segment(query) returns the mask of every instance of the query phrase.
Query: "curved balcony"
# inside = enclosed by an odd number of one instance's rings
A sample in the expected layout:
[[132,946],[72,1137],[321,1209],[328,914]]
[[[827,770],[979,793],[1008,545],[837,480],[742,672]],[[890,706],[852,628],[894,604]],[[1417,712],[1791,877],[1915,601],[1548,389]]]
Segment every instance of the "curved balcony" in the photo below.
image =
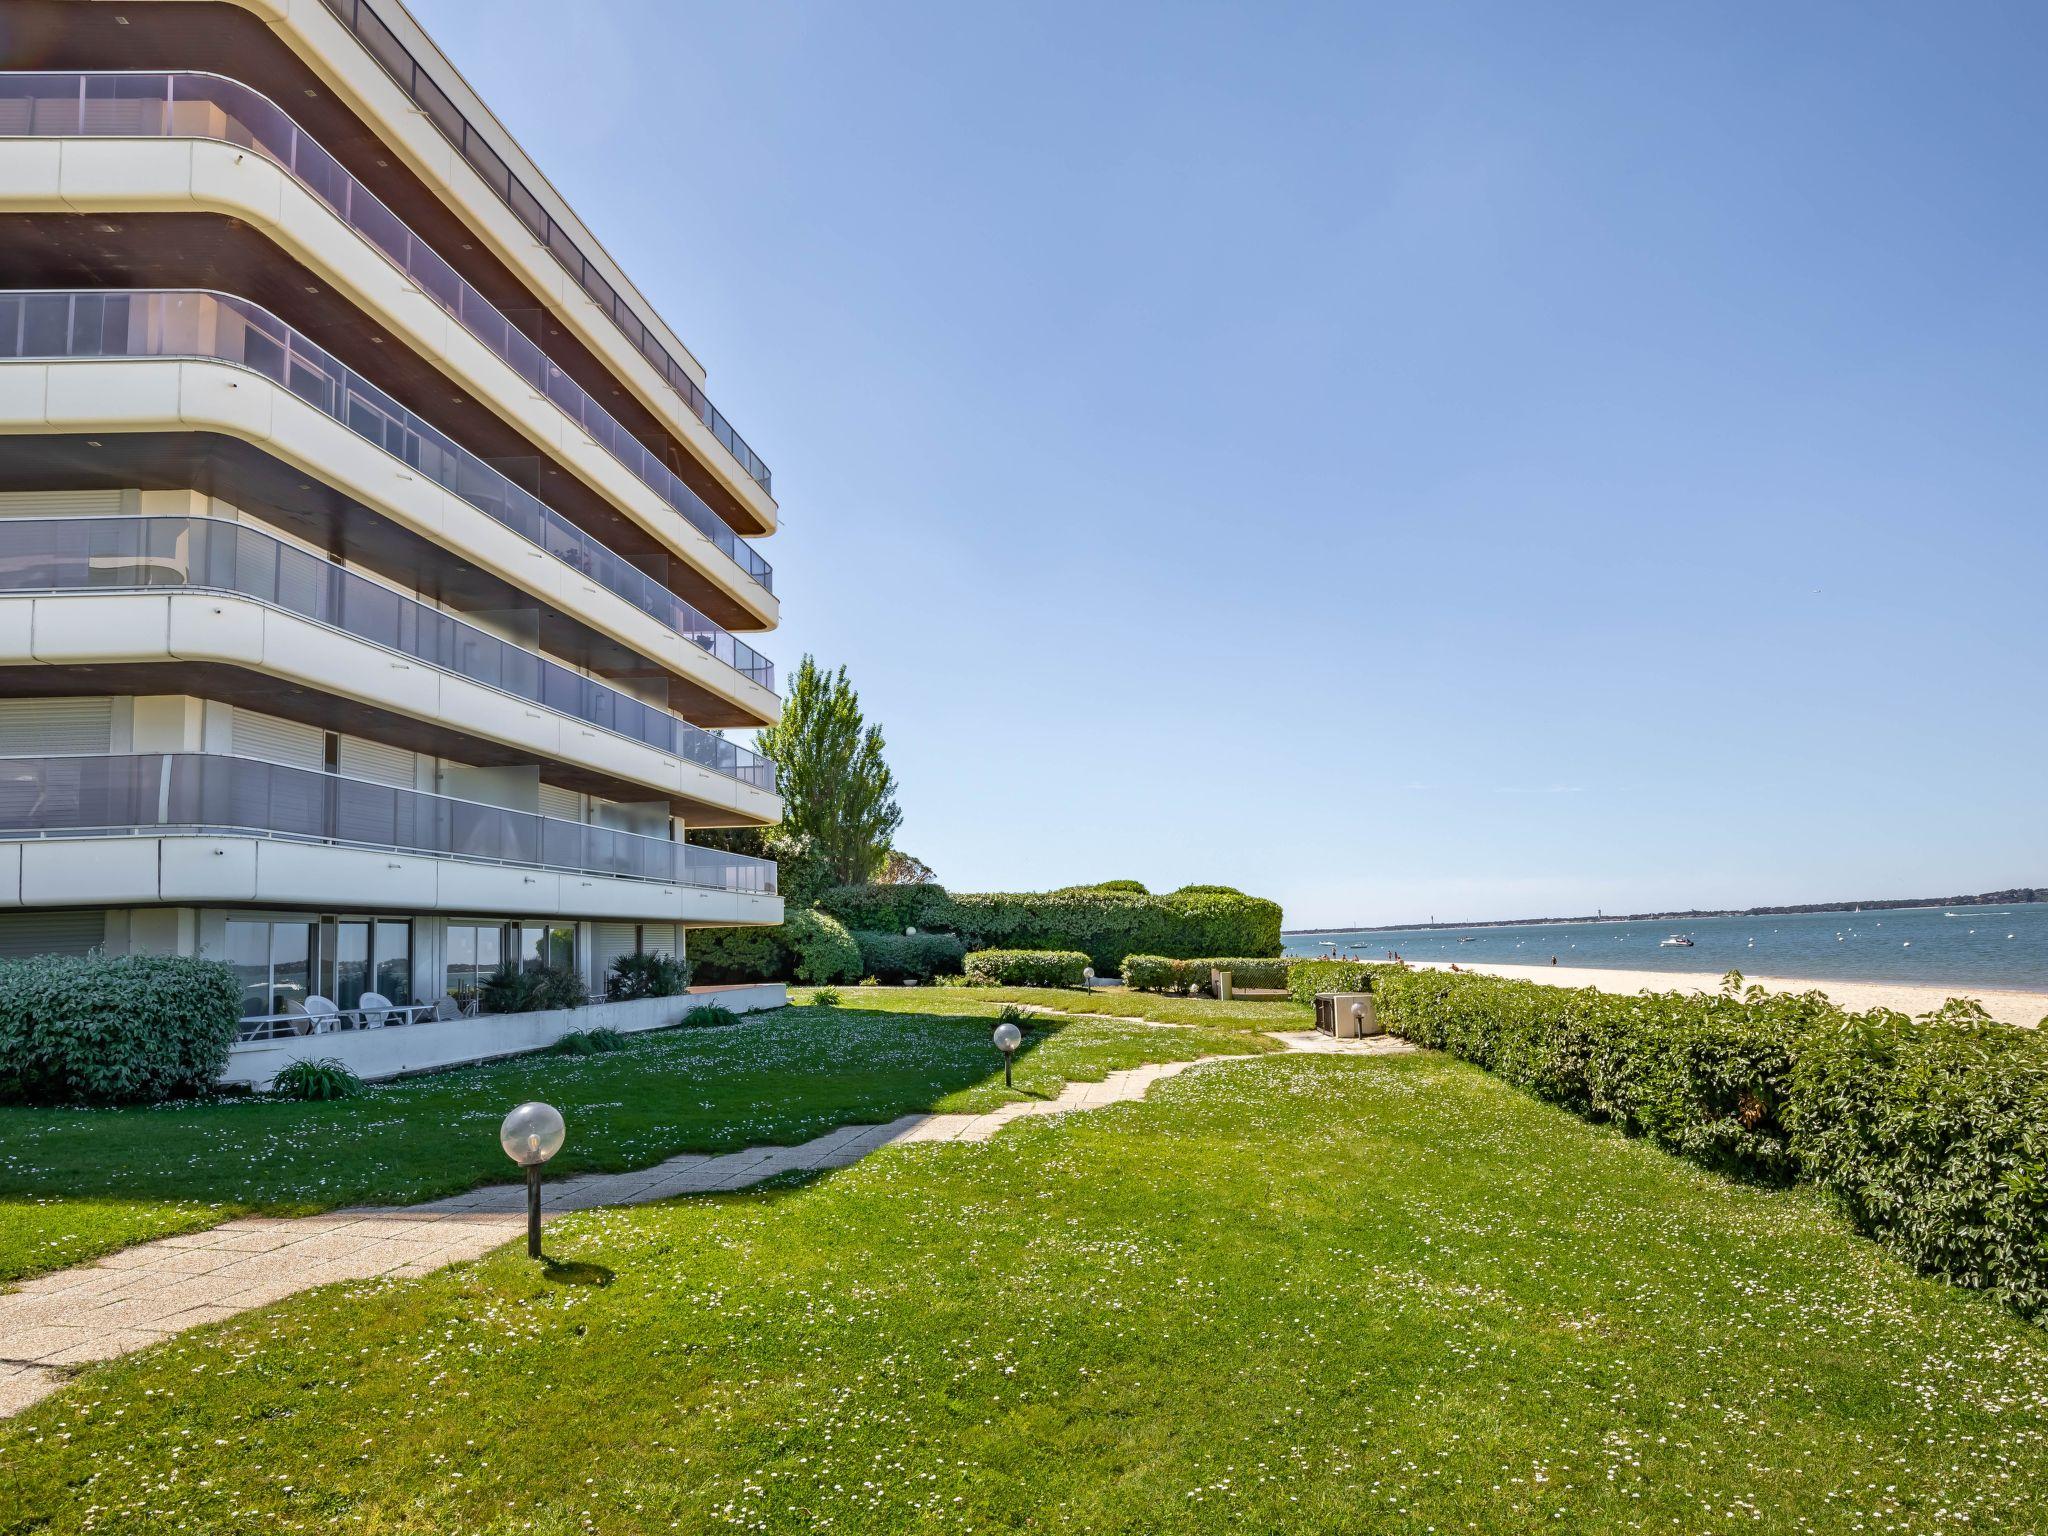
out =
[[578,248],[573,237],[554,222],[541,203],[508,167],[364,0],[323,0],[328,7],[462,157],[603,312],[762,489],[772,495],[772,474],[695,382]]
[[181,753],[0,757],[0,839],[183,833],[271,838],[601,876],[752,895],[776,895],[776,866],[772,861],[254,759],[214,754]]
[[0,519],[0,595],[69,592],[208,590],[248,597],[684,759],[710,771],[772,793],[777,789],[774,763],[738,745],[631,696],[251,527],[197,516]]
[[554,404],[639,480],[709,539],[763,589],[772,592],[772,566],[642,443],[273,102],[240,82],[202,72],[0,73],[0,137],[160,137],[211,138],[256,151],[277,164],[375,248],[472,336]]
[[194,358],[233,363],[267,378],[664,625],[756,684],[774,691],[773,664],[662,585],[262,308],[232,296],[196,290],[157,291],[91,290],[0,293],[0,359]]

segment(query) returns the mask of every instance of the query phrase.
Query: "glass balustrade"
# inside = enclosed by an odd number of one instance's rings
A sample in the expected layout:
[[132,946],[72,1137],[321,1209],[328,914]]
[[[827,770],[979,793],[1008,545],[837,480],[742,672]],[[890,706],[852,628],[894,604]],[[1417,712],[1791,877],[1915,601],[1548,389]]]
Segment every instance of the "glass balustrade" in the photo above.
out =
[[330,10],[362,42],[371,55],[532,234],[730,452],[752,479],[772,494],[772,474],[683,368],[614,288],[485,139],[364,0],[324,0]]
[[760,895],[776,895],[776,866],[772,861],[244,757],[181,753],[18,757],[0,757],[0,838],[179,832],[244,835],[353,846]]
[[755,683],[774,690],[773,664],[662,585],[260,307],[233,296],[195,290],[93,290],[0,292],[0,359],[195,357],[231,362],[266,377],[639,609]]
[[411,279],[419,289],[530,385],[564,411],[586,434],[767,590],[772,591],[772,568],[648,447],[629,431],[275,104],[240,82],[204,73],[0,73],[0,136],[204,137],[254,149],[280,166]]
[[249,526],[202,517],[0,518],[0,594],[183,588],[235,593],[323,624],[438,668],[678,756],[705,769],[773,793],[777,784],[772,761],[674,715]]

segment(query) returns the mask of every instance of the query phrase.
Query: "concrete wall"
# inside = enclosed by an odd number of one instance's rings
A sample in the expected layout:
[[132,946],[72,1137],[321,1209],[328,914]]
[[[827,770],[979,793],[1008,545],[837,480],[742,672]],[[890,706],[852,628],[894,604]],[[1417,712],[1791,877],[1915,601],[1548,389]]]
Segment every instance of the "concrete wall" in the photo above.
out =
[[382,1078],[540,1049],[572,1031],[610,1028],[630,1033],[673,1026],[698,1008],[718,1004],[742,1014],[786,1006],[786,987],[775,983],[564,1010],[335,1033],[242,1044],[233,1049],[221,1081],[267,1088],[277,1073],[296,1059],[340,1059],[364,1079]]

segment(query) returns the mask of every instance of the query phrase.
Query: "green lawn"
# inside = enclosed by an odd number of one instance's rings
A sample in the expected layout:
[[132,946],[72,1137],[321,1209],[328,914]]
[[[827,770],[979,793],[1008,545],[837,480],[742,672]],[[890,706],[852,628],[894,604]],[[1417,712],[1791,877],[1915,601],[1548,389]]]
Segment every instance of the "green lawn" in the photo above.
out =
[[1119,988],[1088,991],[1053,989],[968,987],[837,987],[843,1006],[857,1009],[992,1016],[1009,1002],[1074,1013],[1140,1018],[1156,1022],[1254,1031],[1299,1030],[1313,1027],[1312,1009],[1284,1000],[1235,1000],[1224,1004],[1211,999],[1128,992]]
[[571,1216],[550,1229],[551,1269],[528,1264],[518,1246],[426,1280],[331,1287],[102,1368],[0,1430],[0,1530],[538,1532],[1039,1530],[1049,1532],[2021,1532],[2048,1526],[2048,1336],[1984,1300],[1916,1277],[1852,1234],[1810,1193],[1738,1186],[1537,1103],[1460,1063],[1422,1057],[1296,1057],[1214,1065],[1156,1088],[1148,1101],[1009,1127],[990,1144],[908,1146],[785,1188]]
[[1016,1064],[1016,1092],[1006,1092],[984,1019],[796,1007],[720,1029],[672,1030],[633,1037],[623,1051],[588,1057],[531,1056],[381,1085],[353,1100],[317,1104],[248,1099],[110,1110],[0,1108],[0,1281],[251,1210],[304,1212],[351,1204],[411,1202],[517,1176],[495,1139],[504,1111],[526,1098],[545,1098],[565,1111],[568,1145],[551,1167],[557,1174],[642,1167],[680,1153],[800,1141],[843,1123],[885,1121],[914,1110],[990,1109],[1007,1098],[1055,1095],[1068,1079],[1091,1080],[1133,1064],[1260,1048],[1237,1030],[1172,1031],[1086,1020],[1035,1023]]

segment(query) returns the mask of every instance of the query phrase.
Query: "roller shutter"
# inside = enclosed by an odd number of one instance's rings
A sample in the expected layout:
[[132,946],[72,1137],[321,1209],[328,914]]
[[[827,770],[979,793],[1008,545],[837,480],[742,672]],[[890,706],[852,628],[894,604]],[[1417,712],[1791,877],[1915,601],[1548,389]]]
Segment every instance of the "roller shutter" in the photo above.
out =
[[110,490],[79,490],[8,492],[0,493],[0,517],[115,516],[122,514],[123,492],[118,488]]
[[233,749],[236,756],[262,759],[290,766],[318,771],[325,768],[325,732],[318,727],[257,713],[237,707],[233,716]]
[[577,822],[583,821],[583,801],[580,793],[543,782],[539,786],[539,810],[542,815]]
[[26,756],[83,753],[105,754],[111,750],[113,699],[103,698],[0,699],[0,756]]
[[636,953],[637,930],[634,924],[598,923],[593,928],[597,975],[601,980],[609,975],[611,965],[618,957]]
[[678,942],[678,933],[675,925],[647,924],[641,927],[641,944],[644,951],[650,953],[664,953],[679,957],[683,952]]
[[24,912],[0,915],[0,959],[25,959],[45,955],[81,956],[105,943],[106,915],[102,910],[66,911]]
[[411,790],[416,785],[416,754],[409,750],[343,734],[339,739],[338,770],[343,776]]

